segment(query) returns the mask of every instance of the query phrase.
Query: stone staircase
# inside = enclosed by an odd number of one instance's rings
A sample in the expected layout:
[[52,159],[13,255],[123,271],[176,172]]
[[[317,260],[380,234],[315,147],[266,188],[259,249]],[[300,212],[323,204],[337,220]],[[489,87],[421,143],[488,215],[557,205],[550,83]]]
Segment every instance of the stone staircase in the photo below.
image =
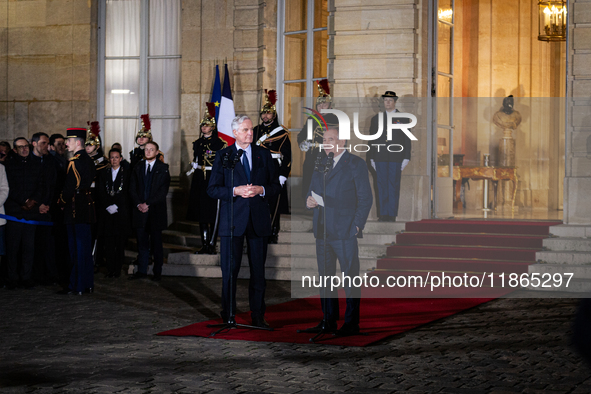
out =
[[[280,232],[278,244],[269,245],[266,266],[266,278],[274,280],[301,280],[301,274],[312,275],[317,273],[315,250],[315,241],[312,231],[312,216],[298,215],[282,215],[282,231]],[[167,260],[163,268],[163,276],[221,277],[219,255],[199,255],[194,253],[201,247],[198,224],[191,222],[176,222],[167,230],[162,233]],[[378,258],[385,255],[387,247],[394,242],[396,233],[404,230],[405,222],[384,223],[373,221],[368,221],[364,233],[364,238],[359,239],[359,248],[361,267],[361,274],[374,269]],[[244,253],[239,278],[249,278],[248,258]]]
[[567,289],[565,286],[544,288],[530,288],[531,290],[550,291],[562,291],[578,293],[591,292],[591,226],[587,225],[559,225],[550,227],[551,238],[546,239],[542,242],[545,250],[536,253],[537,264],[529,266],[529,273],[538,273],[543,274],[548,273],[552,275],[557,274],[572,273],[574,274]]

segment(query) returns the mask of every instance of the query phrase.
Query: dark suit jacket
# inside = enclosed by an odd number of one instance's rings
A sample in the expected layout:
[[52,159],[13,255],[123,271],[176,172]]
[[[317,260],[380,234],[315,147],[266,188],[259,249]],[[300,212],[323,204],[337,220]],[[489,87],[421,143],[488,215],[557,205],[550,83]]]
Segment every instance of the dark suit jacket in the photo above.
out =
[[[372,159],[378,162],[396,162],[401,163],[405,159],[411,160],[411,141],[402,130],[396,129],[392,131],[392,140],[387,140],[387,113],[382,111],[383,123],[383,128],[381,136],[377,140],[369,142],[372,144],[385,144],[381,146],[379,152],[377,152],[377,148],[373,147],[367,154],[367,162]],[[379,127],[379,113],[371,118],[370,133],[372,135],[376,134]],[[389,152],[386,147],[392,144],[398,144],[402,146],[403,150],[399,152]],[[403,119],[396,120],[395,118],[394,122],[407,123],[410,121]],[[399,147],[393,147],[392,150],[399,150]]]
[[[126,236],[130,233],[131,222],[129,208],[129,191],[131,176],[131,169],[126,169],[121,166],[117,174],[115,181],[112,180],[112,169],[110,168],[104,170],[99,173],[97,185],[97,190],[100,197],[98,208],[102,213],[99,217],[99,224],[98,228],[99,234],[104,236],[111,235]],[[118,206],[118,211],[113,214],[109,214],[106,210],[107,207],[114,204]]]
[[[153,174],[152,183],[148,199],[144,199],[144,184],[146,165],[143,159],[133,168],[130,186],[130,196],[132,203],[132,223],[134,228],[140,228],[144,227],[149,223],[151,230],[164,230],[168,227],[166,197],[169,190],[170,180],[169,166],[156,159],[152,170]],[[142,203],[146,203],[149,207],[148,213],[141,213],[136,206]]]
[[[323,175],[319,172],[314,172],[308,195],[313,191],[323,197],[326,211],[326,223],[327,239],[332,240],[338,239],[343,240],[353,237],[359,228],[358,238],[360,238],[372,205],[373,200],[366,163],[360,158],[345,151],[335,167],[326,175],[326,193],[323,193]],[[314,234],[316,238],[323,238],[323,231],[318,227],[321,209],[317,206],[314,210]]]
[[[39,205],[45,202],[48,194],[48,190],[44,174],[44,168],[40,160],[31,153],[29,156],[23,158],[18,154],[5,162],[6,175],[9,186],[9,192],[8,197],[4,205],[6,214],[20,219],[31,220],[49,220],[39,213]],[[29,210],[22,209],[28,199],[34,200],[38,203]]]
[[[279,193],[280,187],[277,167],[268,151],[251,143],[252,157],[251,184],[265,187],[265,197],[257,196],[251,198],[233,197],[233,188],[231,182],[231,170],[223,168],[222,162],[223,158],[228,153],[232,156],[236,154],[237,148],[235,144],[217,152],[207,192],[212,198],[221,200],[219,236],[231,236],[229,218],[230,220],[230,200],[234,198],[234,224],[235,228],[234,235],[239,236],[244,234],[250,217],[252,216],[252,222],[256,235],[261,236],[271,236],[271,217],[268,200]],[[236,166],[234,172],[234,187],[248,184],[245,171],[240,161]]]

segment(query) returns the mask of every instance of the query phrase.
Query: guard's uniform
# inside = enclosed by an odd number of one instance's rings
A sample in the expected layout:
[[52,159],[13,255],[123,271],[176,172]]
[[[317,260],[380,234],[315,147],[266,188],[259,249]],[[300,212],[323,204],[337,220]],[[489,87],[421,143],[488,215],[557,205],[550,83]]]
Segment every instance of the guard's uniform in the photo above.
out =
[[207,189],[216,152],[227,147],[227,143],[220,138],[212,134],[209,138],[201,137],[193,142],[193,148],[194,156],[193,163],[196,163],[196,168],[193,169],[193,176],[191,186],[187,216],[188,220],[211,224],[215,223],[218,209],[217,204],[218,200],[211,198],[207,193]]
[[[304,124],[302,130],[298,133],[297,140],[300,150],[306,153],[303,165],[302,184],[301,196],[305,201],[309,189],[317,158],[320,152],[320,146],[323,142],[324,129],[310,116]],[[329,84],[327,79],[317,80],[317,86],[319,94],[316,103],[317,110],[319,104],[323,104],[328,103],[330,108],[332,101]],[[312,139],[308,140],[307,131],[308,133],[308,122],[312,122],[313,134]]]
[[[198,252],[200,254],[217,254],[216,246],[218,226],[219,208],[220,204],[219,200],[214,199],[207,194],[207,187],[208,187],[216,152],[227,147],[227,143],[219,137],[216,129],[215,114],[215,103],[206,103],[207,109],[199,126],[201,131],[200,138],[193,142],[193,150],[194,156],[191,170],[187,172],[187,176],[193,174],[189,199],[189,205],[187,213],[187,220],[198,221],[200,228],[202,247]],[[212,133],[207,137],[203,136],[204,128],[209,127],[209,131],[205,130],[206,134]]]
[[[95,176],[95,165],[83,148],[75,153],[68,163],[65,185],[60,200],[64,207],[64,221],[67,226],[71,261],[73,266],[71,271],[69,289],[79,294],[83,292],[90,291],[94,288],[94,280],[91,238],[91,224],[96,222],[95,207],[90,188]],[[86,129],[68,129],[68,138],[86,138]]]
[[308,120],[304,125],[304,126],[297,136],[297,141],[300,148],[305,151],[305,157],[303,165],[302,184],[302,198],[306,198],[311,182],[312,177],[314,170],[316,159],[320,152],[319,146],[323,143],[323,138],[324,130],[316,124],[316,122],[312,117],[307,118],[312,121],[313,129],[313,140],[307,140],[307,133],[308,129],[307,126]]
[[[283,128],[276,118],[268,125],[260,124],[254,128],[253,134],[255,143],[259,146],[270,151],[271,155],[278,167],[278,175],[288,178],[291,171],[291,144],[288,131]],[[270,205],[272,219],[273,235],[276,238],[280,229],[280,214],[290,214],[289,209],[288,196],[286,184],[283,184],[279,195],[271,199],[269,203]],[[278,241],[273,238],[272,242]]]

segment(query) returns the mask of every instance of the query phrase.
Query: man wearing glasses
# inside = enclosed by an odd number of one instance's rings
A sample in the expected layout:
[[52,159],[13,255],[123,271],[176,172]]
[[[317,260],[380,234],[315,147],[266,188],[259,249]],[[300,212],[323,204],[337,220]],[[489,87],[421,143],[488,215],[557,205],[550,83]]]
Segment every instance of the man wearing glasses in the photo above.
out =
[[[24,137],[15,138],[13,145],[16,155],[10,160],[6,162],[6,172],[10,190],[5,206],[6,214],[17,219],[23,219],[27,221],[35,221],[40,220],[39,202],[43,196],[44,186],[43,172],[41,163],[31,158],[29,144]],[[35,225],[23,222],[13,221],[8,221],[6,229],[6,236],[8,267],[8,289],[14,289],[19,283],[26,288],[31,288],[34,284],[31,277],[34,256],[35,236]],[[19,255],[22,260],[19,268],[18,264]]]

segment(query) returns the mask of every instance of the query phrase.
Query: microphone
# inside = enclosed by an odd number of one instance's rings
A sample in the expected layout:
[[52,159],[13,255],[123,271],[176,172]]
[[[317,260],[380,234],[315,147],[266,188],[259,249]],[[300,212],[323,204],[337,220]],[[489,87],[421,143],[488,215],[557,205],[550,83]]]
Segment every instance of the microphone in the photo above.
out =
[[222,158],[222,164],[223,168],[229,168],[229,164],[230,152],[226,152]]
[[320,171],[320,167],[322,162],[323,156],[319,154],[316,157],[314,169],[316,172]]
[[330,171],[332,168],[334,164],[334,154],[335,153],[331,152],[329,154],[326,162],[325,173]]
[[232,162],[234,166],[240,161],[240,159],[244,152],[243,150],[238,150],[234,156],[233,155]]

